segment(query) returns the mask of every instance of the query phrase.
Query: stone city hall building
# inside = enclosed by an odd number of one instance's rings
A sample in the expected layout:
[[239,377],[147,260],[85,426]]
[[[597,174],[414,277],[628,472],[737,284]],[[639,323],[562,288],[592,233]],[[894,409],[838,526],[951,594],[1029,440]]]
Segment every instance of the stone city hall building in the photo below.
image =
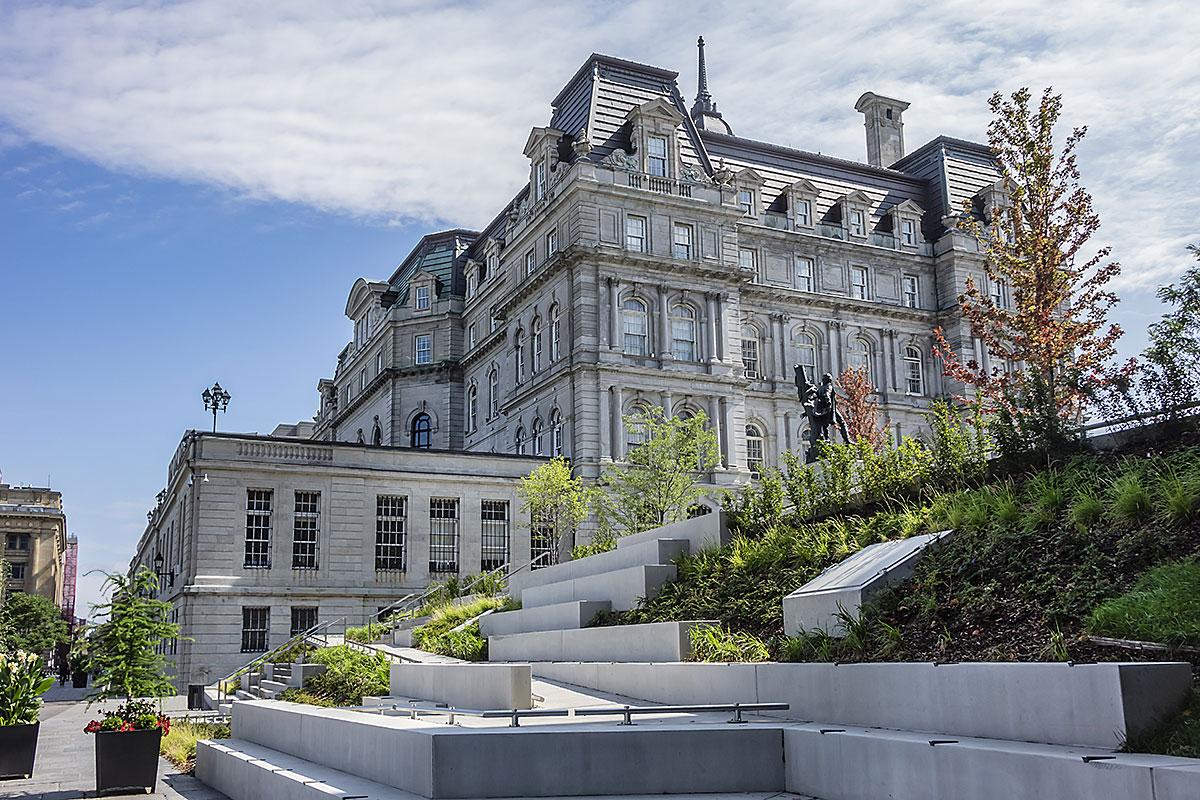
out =
[[[170,593],[191,643],[179,643],[181,682],[208,681],[316,619],[368,613],[440,576],[529,561],[534,544],[514,493],[515,481],[547,456],[562,454],[588,479],[621,460],[636,439],[621,417],[653,405],[674,416],[704,412],[719,436],[721,460],[705,479],[714,486],[738,485],[802,444],[804,424],[791,369],[799,363],[812,381],[855,364],[866,367],[897,435],[918,430],[930,398],[952,391],[931,356],[932,329],[941,324],[955,345],[987,361],[958,314],[956,299],[969,276],[986,286],[977,242],[955,228],[964,212],[988,217],[1003,200],[989,148],[942,136],[906,153],[903,134],[904,101],[865,92],[854,105],[865,121],[867,161],[860,163],[736,136],[709,93],[701,40],[698,91],[689,110],[672,71],[594,53],[551,102],[550,120],[526,138],[530,180],[482,231],[455,229],[426,235],[386,280],[356,280],[345,303],[354,338],[339,352],[333,376],[318,380],[319,406],[313,421],[279,427],[271,438],[188,434],[172,464],[170,485],[153,515],[135,561],[148,564],[161,552],[177,574]],[[996,302],[1007,303],[1006,286],[988,286]]]

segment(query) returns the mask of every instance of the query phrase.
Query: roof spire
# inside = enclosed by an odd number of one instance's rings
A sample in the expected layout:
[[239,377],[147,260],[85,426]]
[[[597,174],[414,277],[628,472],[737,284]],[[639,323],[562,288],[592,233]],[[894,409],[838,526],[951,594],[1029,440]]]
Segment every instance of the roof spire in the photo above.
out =
[[705,130],[713,130],[724,133],[733,133],[717,109],[717,105],[708,90],[708,80],[705,56],[705,43],[702,35],[697,39],[698,55],[698,91],[691,110],[691,117],[698,127]]

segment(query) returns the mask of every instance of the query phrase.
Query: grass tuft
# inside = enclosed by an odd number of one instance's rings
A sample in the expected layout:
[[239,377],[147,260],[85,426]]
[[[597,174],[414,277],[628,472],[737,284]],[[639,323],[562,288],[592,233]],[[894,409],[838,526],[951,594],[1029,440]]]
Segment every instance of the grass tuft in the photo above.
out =
[[207,722],[196,722],[180,720],[172,720],[169,734],[160,740],[160,753],[177,767],[181,772],[192,773],[194,769],[197,745],[198,740],[229,738],[231,734],[229,725]]
[[1095,608],[1088,623],[1089,630],[1096,635],[1166,644],[1170,646],[1200,646],[1200,561],[1184,561],[1160,565],[1143,575],[1128,593],[1112,599]]

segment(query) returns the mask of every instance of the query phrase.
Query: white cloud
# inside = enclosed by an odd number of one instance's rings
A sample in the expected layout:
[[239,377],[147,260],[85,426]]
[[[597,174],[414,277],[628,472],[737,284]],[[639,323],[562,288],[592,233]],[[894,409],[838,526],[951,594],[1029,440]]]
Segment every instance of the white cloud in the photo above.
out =
[[867,88],[912,100],[905,135],[911,147],[940,133],[981,141],[987,121],[986,98],[992,91],[1051,84],[1066,95],[1066,120],[1091,126],[1081,165],[1105,224],[1101,236],[1127,266],[1122,282],[1128,288],[1147,287],[1177,273],[1189,260],[1180,245],[1196,235],[1200,111],[1190,101],[1194,42],[1200,39],[1200,19],[1186,3],[1031,2],[905,4],[775,3],[762,5],[644,1],[553,6],[544,3],[294,2],[286,5],[209,0],[144,6],[115,2],[68,6],[18,5],[0,13],[0,144],[11,145],[14,133],[121,170],[224,186],[248,197],[286,200],[356,216],[478,226],[490,219],[524,179],[521,147],[528,129],[548,120],[548,102],[592,49],[681,70],[685,96],[694,92],[694,35],[706,34],[712,90],[737,133],[856,159],[863,154],[861,122],[851,104]]

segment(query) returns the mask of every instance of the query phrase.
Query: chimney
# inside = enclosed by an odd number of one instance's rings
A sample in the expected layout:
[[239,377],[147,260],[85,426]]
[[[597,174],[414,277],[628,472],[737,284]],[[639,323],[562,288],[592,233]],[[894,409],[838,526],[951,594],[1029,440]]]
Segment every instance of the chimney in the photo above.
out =
[[864,114],[865,122],[868,163],[874,166],[889,167],[905,156],[902,115],[910,104],[905,101],[881,96],[871,92],[865,92],[858,100],[854,109]]

